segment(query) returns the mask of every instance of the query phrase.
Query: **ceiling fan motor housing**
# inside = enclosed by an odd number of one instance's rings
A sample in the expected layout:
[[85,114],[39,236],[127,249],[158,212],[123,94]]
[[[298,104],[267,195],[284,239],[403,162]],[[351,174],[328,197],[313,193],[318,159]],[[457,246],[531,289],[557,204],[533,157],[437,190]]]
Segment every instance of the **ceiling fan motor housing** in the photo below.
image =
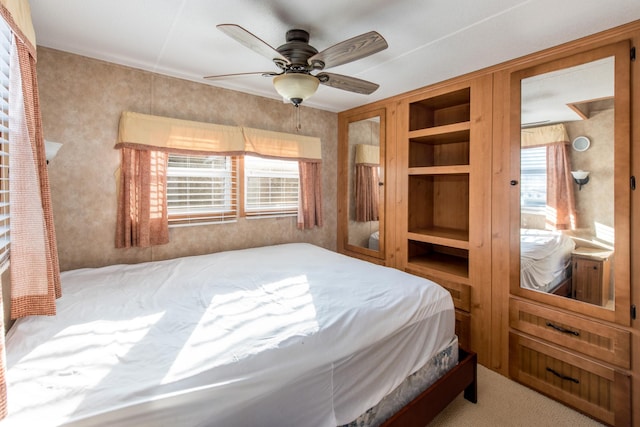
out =
[[313,67],[308,64],[308,59],[319,52],[314,47],[308,44],[309,38],[309,34],[307,31],[299,29],[293,29],[286,32],[286,43],[275,49],[292,63],[283,68],[278,62],[275,63],[286,71],[299,72],[308,72],[317,67]]

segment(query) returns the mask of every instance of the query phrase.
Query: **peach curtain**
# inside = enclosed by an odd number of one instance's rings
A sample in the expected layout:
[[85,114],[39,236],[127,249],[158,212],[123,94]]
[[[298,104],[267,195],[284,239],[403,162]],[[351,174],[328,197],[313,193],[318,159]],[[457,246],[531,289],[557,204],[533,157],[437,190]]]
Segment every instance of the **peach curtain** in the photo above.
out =
[[[1,0],[0,13],[12,30],[13,39],[10,63],[9,119],[10,168],[11,178],[10,183],[11,217],[10,226],[11,246],[10,250],[11,318],[33,315],[55,315],[55,299],[61,296],[60,275],[48,177],[36,73],[36,57],[35,40],[28,1],[19,0]],[[4,349],[4,334],[0,334],[0,418],[4,418],[7,412]]]
[[55,315],[55,299],[61,295],[59,268],[48,177],[35,69],[35,59],[27,46],[16,38],[15,51],[11,59],[10,88],[10,153],[11,247],[10,251],[11,273],[11,317],[15,318],[33,315]]
[[166,175],[168,154],[164,152],[147,150],[138,150],[130,148],[121,148],[121,162],[119,184],[116,235],[116,248],[145,247],[157,245],[169,243],[166,185],[167,181]]
[[548,211],[546,221],[549,227],[559,230],[571,230],[576,228],[576,219],[575,202],[570,162],[568,152],[568,142],[561,142],[547,145],[547,199]]
[[299,161],[299,167],[300,185],[299,204],[297,226],[300,229],[310,229],[316,226],[322,227],[322,191],[321,184],[322,176],[320,162],[307,162]]
[[377,221],[379,218],[378,205],[379,207],[379,175],[378,171],[380,160],[380,147],[375,145],[363,144],[356,144],[355,149],[355,220],[359,222]]
[[356,164],[355,193],[355,205],[356,221],[360,222],[377,221],[379,217],[378,207],[379,203],[379,185],[378,166],[367,164]]

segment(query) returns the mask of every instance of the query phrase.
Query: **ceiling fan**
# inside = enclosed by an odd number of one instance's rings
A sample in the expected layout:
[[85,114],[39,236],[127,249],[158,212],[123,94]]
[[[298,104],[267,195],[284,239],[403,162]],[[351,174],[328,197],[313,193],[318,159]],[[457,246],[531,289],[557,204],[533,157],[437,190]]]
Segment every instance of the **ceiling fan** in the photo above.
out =
[[[309,33],[301,29],[293,29],[286,32],[286,43],[276,49],[240,26],[233,24],[221,24],[216,27],[235,40],[257,53],[273,61],[280,72],[256,72],[206,76],[205,79],[218,79],[238,76],[259,74],[264,76],[273,77],[273,84],[278,93],[297,107],[306,99],[315,93],[320,83],[335,88],[362,94],[371,94],[378,88],[378,84],[353,77],[321,71],[327,68],[334,67],[363,58],[388,48],[387,41],[378,33],[373,31],[351,38],[320,51],[309,44]],[[318,72],[315,76],[312,72]]]

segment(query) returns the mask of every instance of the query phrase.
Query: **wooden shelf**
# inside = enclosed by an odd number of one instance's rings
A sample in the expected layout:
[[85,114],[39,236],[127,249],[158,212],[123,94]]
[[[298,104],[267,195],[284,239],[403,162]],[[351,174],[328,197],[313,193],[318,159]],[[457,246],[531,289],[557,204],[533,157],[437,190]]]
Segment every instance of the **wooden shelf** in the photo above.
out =
[[409,239],[422,242],[429,243],[461,249],[469,250],[469,235],[468,230],[460,230],[437,227],[427,229],[410,230],[407,235]]
[[413,131],[421,129],[432,128],[462,122],[470,121],[470,103],[471,93],[470,88],[466,87],[459,90],[423,99],[410,103],[409,119],[409,130]]
[[446,144],[469,141],[470,133],[470,122],[466,121],[466,122],[457,123],[448,125],[422,129],[411,131],[408,134],[410,141],[431,144]]
[[413,167],[408,169],[408,175],[435,175],[458,174],[470,174],[470,165],[452,165],[450,166],[435,166],[417,167]]

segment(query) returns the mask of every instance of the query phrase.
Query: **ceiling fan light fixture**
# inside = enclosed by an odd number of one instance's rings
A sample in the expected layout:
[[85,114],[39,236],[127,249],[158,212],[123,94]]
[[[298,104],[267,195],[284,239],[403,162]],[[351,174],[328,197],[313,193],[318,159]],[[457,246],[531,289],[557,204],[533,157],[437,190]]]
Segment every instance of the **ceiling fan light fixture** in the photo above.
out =
[[303,101],[311,96],[316,92],[319,85],[319,80],[315,77],[311,75],[303,73],[286,73],[274,77],[273,84],[277,92],[284,98],[290,100],[293,104],[297,106]]

